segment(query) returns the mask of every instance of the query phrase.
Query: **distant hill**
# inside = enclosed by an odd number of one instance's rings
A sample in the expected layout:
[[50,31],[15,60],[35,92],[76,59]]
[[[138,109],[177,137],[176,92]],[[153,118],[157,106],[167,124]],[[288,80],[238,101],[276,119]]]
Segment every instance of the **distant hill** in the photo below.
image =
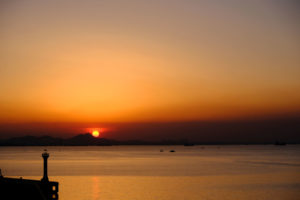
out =
[[[61,138],[54,137],[48,136],[44,136],[40,137],[36,136],[29,136],[17,137],[6,139],[4,139],[0,140],[0,146],[100,146],[123,145],[140,145],[161,144],[161,142],[148,142],[136,140],[124,141],[120,141],[102,138],[98,138],[94,137],[89,133],[84,133],[86,134],[80,134],[70,138],[65,139]],[[170,142],[173,144],[178,144],[178,142]]]
[[75,146],[96,145],[100,145],[107,146],[119,143],[117,141],[105,139],[103,138],[96,138],[91,135],[92,134],[86,133],[88,134],[80,134],[76,136],[69,138],[65,139],[48,136],[44,136],[40,137],[32,136],[17,137],[8,139],[0,140],[0,145],[3,146],[60,146],[58,145]]
[[[38,136],[30,136],[16,137],[8,139],[4,139],[0,140],[0,146],[100,146],[123,145],[186,145],[184,146],[202,145],[200,144],[208,145],[213,144],[211,145],[238,144],[273,144],[271,143],[210,143],[206,142],[204,143],[198,142],[192,143],[185,139],[177,140],[173,140],[151,141],[132,140],[124,141],[120,141],[109,139],[101,138],[97,138],[88,133],[80,134],[70,138],[65,139],[56,137],[46,136],[36,137]],[[274,141],[273,145],[274,144],[286,144],[281,141]]]

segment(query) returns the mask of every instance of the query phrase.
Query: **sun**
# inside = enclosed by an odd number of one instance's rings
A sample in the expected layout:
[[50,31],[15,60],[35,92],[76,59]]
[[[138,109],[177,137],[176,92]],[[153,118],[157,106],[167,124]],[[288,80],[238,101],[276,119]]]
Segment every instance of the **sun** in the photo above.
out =
[[94,137],[98,137],[99,135],[99,131],[95,130],[92,132],[92,134]]

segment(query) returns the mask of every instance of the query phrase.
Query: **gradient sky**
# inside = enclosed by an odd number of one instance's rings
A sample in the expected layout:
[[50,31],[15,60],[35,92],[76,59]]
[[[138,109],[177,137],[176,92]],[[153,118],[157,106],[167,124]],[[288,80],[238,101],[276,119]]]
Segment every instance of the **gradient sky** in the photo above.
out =
[[3,125],[7,123],[56,122],[128,122],[222,120],[281,115],[300,114],[300,24],[299,3],[291,0],[253,0],[249,1],[231,0],[227,1],[219,0],[202,1],[190,0],[183,1],[175,0],[154,1],[142,0],[113,1],[85,0],[1,0],[0,8],[0,121]]

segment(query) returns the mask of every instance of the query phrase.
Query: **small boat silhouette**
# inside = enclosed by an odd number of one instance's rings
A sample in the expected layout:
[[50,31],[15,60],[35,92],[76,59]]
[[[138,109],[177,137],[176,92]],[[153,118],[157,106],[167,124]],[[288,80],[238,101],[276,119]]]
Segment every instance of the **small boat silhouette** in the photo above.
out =
[[283,146],[287,144],[285,142],[277,141],[273,144],[275,145],[279,145]]
[[184,146],[194,146],[194,144],[192,143],[185,143]]
[[170,150],[170,152],[175,152],[175,150]]

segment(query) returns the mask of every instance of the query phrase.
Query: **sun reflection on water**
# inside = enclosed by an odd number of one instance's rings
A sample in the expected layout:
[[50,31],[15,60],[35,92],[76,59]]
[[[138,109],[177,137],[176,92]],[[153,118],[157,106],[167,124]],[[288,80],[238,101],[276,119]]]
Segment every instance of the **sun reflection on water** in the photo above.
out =
[[92,196],[93,200],[98,200],[99,198],[99,192],[100,194],[99,187],[99,177],[95,176],[94,178],[93,176],[93,183]]

